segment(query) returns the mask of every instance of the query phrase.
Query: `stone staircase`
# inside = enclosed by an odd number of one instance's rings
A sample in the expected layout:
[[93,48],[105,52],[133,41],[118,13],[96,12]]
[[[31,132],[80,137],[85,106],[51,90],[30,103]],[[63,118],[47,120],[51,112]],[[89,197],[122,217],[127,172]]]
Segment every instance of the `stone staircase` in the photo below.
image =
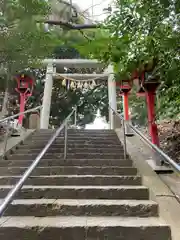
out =
[[[171,232],[169,227],[158,218],[158,205],[149,199],[149,192],[147,188],[142,186],[141,177],[138,173],[136,168],[134,168],[131,159],[123,160],[123,148],[114,131],[108,130],[68,130],[68,151],[67,160],[63,160],[64,142],[63,134],[59,135],[39,164],[27,181],[21,191],[0,220],[0,239],[3,240],[113,240],[171,240]],[[0,161],[0,197],[2,200],[42,149],[45,145],[50,137],[54,132],[50,130],[41,130],[36,132],[31,136],[11,154],[7,156],[7,160]]]

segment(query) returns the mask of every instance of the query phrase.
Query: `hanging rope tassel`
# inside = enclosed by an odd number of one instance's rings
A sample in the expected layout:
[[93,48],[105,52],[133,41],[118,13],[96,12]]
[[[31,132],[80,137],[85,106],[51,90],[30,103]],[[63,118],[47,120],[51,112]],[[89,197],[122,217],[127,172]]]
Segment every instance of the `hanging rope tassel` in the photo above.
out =
[[96,86],[96,83],[94,79],[92,82],[93,86]]
[[75,85],[73,81],[71,81],[70,88],[73,89],[75,88]]
[[94,88],[96,85],[96,83],[94,79],[91,84],[91,88]]
[[63,79],[62,84],[62,86],[66,86],[66,79]]
[[86,90],[89,86],[89,85],[86,81],[84,84],[84,88],[86,88]]
[[77,88],[82,89],[82,84],[79,80],[77,87]]

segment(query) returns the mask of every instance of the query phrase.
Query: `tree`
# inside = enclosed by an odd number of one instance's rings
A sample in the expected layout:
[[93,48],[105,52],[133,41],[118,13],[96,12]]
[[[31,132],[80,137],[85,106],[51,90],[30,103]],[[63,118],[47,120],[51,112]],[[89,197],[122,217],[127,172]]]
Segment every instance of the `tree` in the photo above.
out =
[[[78,125],[82,127],[94,121],[98,108],[102,115],[108,119],[108,98],[107,85],[102,85],[98,83],[93,89],[88,89],[85,91],[81,89],[73,89],[66,90],[66,88],[62,85],[60,80],[55,80],[54,82],[52,98],[51,113],[51,125],[59,125],[72,110],[73,106],[78,106]],[[55,58],[62,58],[64,59],[88,57],[84,54],[80,54],[79,47],[76,47],[86,43],[96,34],[97,30],[89,30],[81,32],[76,30],[77,31],[68,31],[63,34],[63,38],[64,44],[56,48],[54,54]],[[78,69],[77,71],[80,73],[84,73],[88,70],[91,74],[95,69]],[[74,69],[69,69],[68,68],[69,72],[74,72]]]
[[[35,0],[28,1],[24,0],[10,1],[12,0],[1,1],[0,10],[1,14],[0,23],[2,35],[0,37],[0,50],[1,54],[0,61],[2,71],[1,76],[3,83],[1,83],[2,90],[8,89],[13,98],[10,99],[11,113],[15,113],[19,112],[19,108],[17,104],[18,98],[18,94],[14,93],[15,82],[9,81],[16,72],[27,70],[32,72],[36,80],[35,89],[34,87],[33,96],[28,99],[27,108],[31,108],[41,104],[42,103],[45,73],[45,72],[40,63],[41,60],[48,56],[56,58],[83,58],[84,54],[80,54],[76,46],[83,44],[92,39],[97,34],[97,30],[77,31],[70,31],[57,27],[49,27],[48,31],[46,31],[43,24],[37,24],[37,22],[42,22],[51,12],[50,6],[45,1]],[[108,111],[106,102],[107,100],[107,86],[96,86],[95,88],[84,91],[80,89],[73,90],[71,89],[67,90],[61,85],[61,81],[57,80],[54,81],[51,111],[51,124],[57,126],[58,126],[71,111],[74,106],[78,104],[78,123],[83,127],[85,124],[90,123],[94,120],[97,109],[101,110],[102,114],[108,117]],[[55,9],[53,4],[53,11],[55,11],[55,15],[63,18],[65,16],[60,14],[65,7],[59,5],[59,9]],[[84,19],[78,16],[78,18],[72,20],[78,23],[83,23]],[[79,69],[80,73],[85,71],[85,69]],[[95,70],[91,69],[88,71],[91,72]],[[7,73],[8,75],[8,82],[7,79]],[[7,87],[7,82],[9,86]]]
[[[108,119],[108,97],[107,86],[102,84],[98,84],[92,88],[84,89],[71,89],[66,87],[62,85],[62,81],[58,79],[54,80],[51,104],[50,121],[50,125],[57,127],[62,123],[64,119],[68,116],[75,106],[77,106],[77,122],[78,126],[84,127],[85,125],[93,122],[96,116],[97,110],[99,109],[102,115],[102,116],[106,116],[107,121]],[[28,107],[31,108],[35,107],[41,104],[41,100],[43,96],[43,83],[44,75],[40,80],[40,84],[36,85],[33,96],[29,99],[28,103]],[[71,119],[71,123],[73,124],[73,119]]]
[[8,80],[12,79],[12,76],[19,71],[22,71],[26,69],[35,68],[41,64],[41,60],[48,56],[52,54],[54,47],[61,43],[54,31],[45,31],[44,24],[37,24],[37,21],[44,19],[49,15],[51,9],[47,1],[35,0],[19,0],[15,1],[11,0],[2,0],[0,4],[0,11],[1,15],[0,20],[0,29],[1,33],[0,38],[0,62],[1,76],[7,76],[2,78],[5,82],[6,88],[7,90],[11,82]]
[[79,48],[81,53],[81,51],[108,64],[110,62],[114,64],[114,68],[117,75],[118,80],[129,78],[134,70],[142,66],[142,63],[151,62],[154,57],[157,60],[154,72],[160,75],[161,85],[158,92],[159,98],[159,117],[175,117],[180,110],[180,100],[179,96],[180,80],[179,82],[180,68],[179,42],[180,34],[180,4],[178,0],[152,0],[148,1],[144,0],[139,1],[131,0],[116,0],[116,9],[106,20],[102,25],[102,31],[96,37]]

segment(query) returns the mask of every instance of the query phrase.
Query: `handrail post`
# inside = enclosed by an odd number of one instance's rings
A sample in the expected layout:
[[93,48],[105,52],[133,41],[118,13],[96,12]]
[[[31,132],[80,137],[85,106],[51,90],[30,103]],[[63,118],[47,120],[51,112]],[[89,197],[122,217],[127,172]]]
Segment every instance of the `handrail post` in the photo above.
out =
[[[146,144],[148,145],[165,159],[179,174],[180,171],[180,165],[179,165],[159,148],[159,147],[154,144],[147,138],[137,129],[131,124],[129,123],[127,123],[128,125],[133,131],[136,134],[142,139],[143,139]],[[109,107],[122,121],[123,130],[124,146],[124,159],[127,159],[127,147],[126,136],[125,123],[124,118],[123,118],[114,110],[113,110],[110,105]],[[165,172],[163,171],[168,171],[169,173],[169,168],[165,168],[159,169],[158,167],[157,171],[163,170],[161,171]]]
[[127,149],[126,136],[125,123],[124,119],[122,119],[123,135],[124,147],[124,158],[126,161],[127,157]]
[[75,107],[74,116],[74,124],[76,127],[77,123],[77,106]]
[[67,132],[68,124],[66,121],[64,129],[64,159],[66,159],[67,155]]
[[7,147],[7,144],[10,131],[9,121],[7,121],[7,129],[5,135],[4,147],[2,155],[2,159],[4,159]]
[[[179,174],[180,170],[180,165],[179,165],[165,153],[157,146],[154,144],[147,138],[137,129],[131,124],[129,124],[129,125],[134,132],[149,146],[154,150],[155,150],[155,152],[161,155]],[[164,172],[165,170],[163,169],[162,171]],[[169,169],[168,170],[169,172]]]

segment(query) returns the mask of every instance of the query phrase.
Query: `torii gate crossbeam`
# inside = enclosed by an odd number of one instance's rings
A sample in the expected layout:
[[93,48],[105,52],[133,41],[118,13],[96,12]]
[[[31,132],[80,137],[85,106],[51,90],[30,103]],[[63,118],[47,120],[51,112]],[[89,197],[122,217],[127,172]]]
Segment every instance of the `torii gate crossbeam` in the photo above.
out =
[[[46,74],[45,85],[44,90],[44,94],[42,108],[40,122],[40,128],[43,129],[48,129],[49,125],[50,110],[51,104],[51,100],[53,83],[53,79],[56,75],[56,70],[58,67],[79,68],[100,68],[105,67],[103,63],[98,62],[98,60],[80,59],[44,59],[43,64],[47,67]],[[108,80],[108,90],[109,104],[112,109],[117,110],[116,97],[116,86],[113,75],[113,67],[110,65],[105,71],[103,74],[84,74],[85,79],[89,78],[87,79],[97,78],[101,79],[102,77]],[[110,128],[113,129],[114,127],[113,113],[111,109],[109,111]],[[74,74],[75,78],[77,78],[79,74]],[[83,79],[82,78],[82,73],[81,75],[81,79],[77,79],[80,80],[85,80]],[[73,74],[71,74],[72,79],[73,78]]]

